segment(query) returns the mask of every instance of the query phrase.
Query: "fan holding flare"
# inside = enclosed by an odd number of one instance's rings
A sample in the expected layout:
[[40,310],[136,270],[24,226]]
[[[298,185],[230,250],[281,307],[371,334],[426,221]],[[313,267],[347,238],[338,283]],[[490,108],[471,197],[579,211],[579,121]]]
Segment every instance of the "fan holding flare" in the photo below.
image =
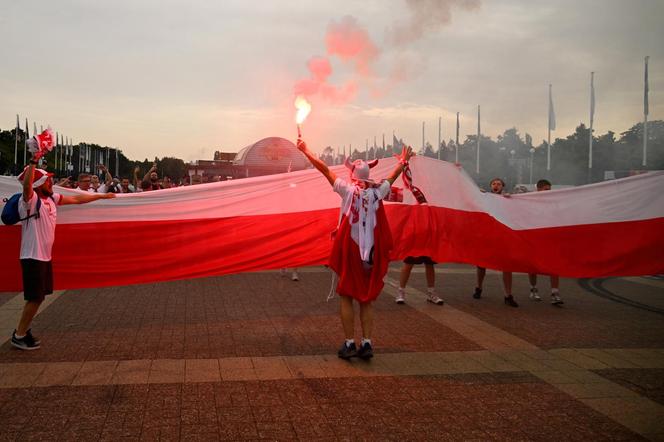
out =
[[[372,337],[373,321],[372,303],[380,294],[384,284],[383,279],[387,271],[390,251],[392,247],[392,238],[382,201],[389,195],[391,186],[407,165],[410,158],[414,155],[411,147],[404,148],[399,158],[399,162],[391,174],[379,184],[370,179],[370,169],[377,164],[377,159],[369,163],[359,159],[351,163],[347,160],[346,164],[351,174],[351,183],[346,182],[329,169],[326,164],[311,153],[302,139],[298,138],[297,147],[317,169],[325,176],[335,192],[341,196],[342,200],[340,218],[329,260],[329,267],[339,276],[336,290],[340,297],[340,315],[345,336],[345,340],[338,352],[339,357],[346,360],[356,356],[366,360],[373,357]],[[360,303],[360,319],[363,336],[358,350],[354,338],[354,319],[353,299]]]

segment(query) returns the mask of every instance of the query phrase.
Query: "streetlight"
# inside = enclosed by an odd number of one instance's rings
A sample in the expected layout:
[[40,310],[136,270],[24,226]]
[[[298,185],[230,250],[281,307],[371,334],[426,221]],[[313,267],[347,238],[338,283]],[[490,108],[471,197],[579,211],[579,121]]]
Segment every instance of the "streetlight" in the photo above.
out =
[[530,178],[529,182],[532,186],[533,182],[533,158],[535,150],[534,148],[530,148],[529,153],[530,151]]

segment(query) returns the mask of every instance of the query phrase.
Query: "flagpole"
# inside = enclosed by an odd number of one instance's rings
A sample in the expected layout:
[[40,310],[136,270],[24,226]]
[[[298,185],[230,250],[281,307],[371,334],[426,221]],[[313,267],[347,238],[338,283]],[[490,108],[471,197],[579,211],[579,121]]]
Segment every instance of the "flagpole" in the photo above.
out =
[[439,116],[438,138],[438,154],[437,156],[440,161],[441,159],[441,135],[442,117]]
[[26,164],[27,146],[27,141],[29,138],[29,126],[27,116],[26,118],[26,134],[25,136],[23,161],[24,166]]
[[423,120],[422,125],[422,152],[424,155],[425,149],[425,123]]
[[365,161],[368,161],[368,139],[366,139],[365,150]]
[[549,84],[549,111],[548,126],[547,149],[547,171],[550,171],[551,159],[551,144],[550,140],[551,136],[552,106],[552,86],[553,85]]
[[54,151],[54,166],[56,174],[57,174],[58,170],[58,140],[59,136],[57,130],[56,132],[56,137]]
[[17,171],[17,155],[18,139],[18,135],[20,126],[19,115],[17,114],[16,128],[15,135],[15,142],[14,163],[14,173],[18,172]]
[[459,164],[459,127],[460,129],[459,120],[459,112],[457,112],[456,117],[457,117],[456,124],[456,131],[455,152],[455,163]]
[[594,90],[594,72],[591,72],[590,95],[590,113],[589,136],[589,152],[588,175],[588,182],[590,183],[592,178],[593,156],[593,136],[594,114],[595,101]]
[[480,105],[478,105],[478,109],[477,130],[477,147],[476,168],[476,172],[478,176],[480,172],[480,133],[481,129],[480,122]]
[[648,83],[648,64],[649,56],[645,56],[645,63],[644,86],[644,117],[643,140],[643,154],[642,165],[644,168],[647,164],[647,141],[648,137],[647,132],[647,128],[649,108],[648,97],[649,90]]

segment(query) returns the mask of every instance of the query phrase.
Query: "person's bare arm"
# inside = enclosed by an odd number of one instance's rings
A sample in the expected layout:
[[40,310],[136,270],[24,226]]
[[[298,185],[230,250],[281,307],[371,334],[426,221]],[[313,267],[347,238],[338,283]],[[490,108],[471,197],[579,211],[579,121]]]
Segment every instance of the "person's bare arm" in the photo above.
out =
[[109,199],[117,197],[114,193],[87,193],[71,196],[65,196],[63,195],[58,205],[84,204],[101,199]]
[[387,180],[392,185],[402,172],[406,164],[414,154],[412,150],[412,147],[408,146],[403,148],[400,156],[399,157],[399,162],[393,171],[388,177]]
[[153,165],[144,176],[142,181],[150,181],[150,174],[157,171],[157,167],[156,164],[153,164]]
[[34,175],[35,164],[31,161],[25,173],[23,181],[23,187],[22,191],[23,199],[26,203],[29,202],[32,197],[34,192],[32,187]]
[[108,189],[113,178],[112,177],[112,176],[108,170],[104,165],[99,165],[98,168],[105,173],[105,183]]
[[303,153],[316,169],[320,171],[327,179],[333,187],[337,177],[328,167],[324,162],[314,156],[308,149],[305,142],[299,138],[297,141],[297,148]]

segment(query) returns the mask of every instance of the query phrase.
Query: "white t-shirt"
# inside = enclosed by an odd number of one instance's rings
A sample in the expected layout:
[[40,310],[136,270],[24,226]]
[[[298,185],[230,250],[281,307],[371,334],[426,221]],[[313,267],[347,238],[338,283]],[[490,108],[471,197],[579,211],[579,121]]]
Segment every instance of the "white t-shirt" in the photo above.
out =
[[[107,193],[107,190],[105,182],[104,184],[100,184],[100,185],[96,191],[91,185],[87,190],[87,192],[92,193]],[[80,186],[75,189],[78,190],[84,191],[84,190],[80,188]]]
[[388,196],[391,187],[389,181],[383,181],[379,187],[363,189],[356,185],[350,184],[338,177],[333,186],[334,191],[342,197],[341,213],[346,215],[351,225],[351,237],[357,243],[360,250],[360,254],[363,261],[369,261],[371,250],[374,244],[374,230],[376,223],[376,210],[378,209],[380,201]]
[[[32,217],[27,220],[21,221],[22,229],[20,255],[20,259],[33,259],[41,261],[50,261],[55,232],[57,216],[57,204],[61,204],[62,195],[54,193],[53,199],[49,198],[41,199],[40,214],[39,218]],[[27,204],[21,196],[19,206],[19,215],[22,219],[28,215],[28,208],[30,215],[34,214],[36,209],[38,196],[34,191],[32,197]]]

